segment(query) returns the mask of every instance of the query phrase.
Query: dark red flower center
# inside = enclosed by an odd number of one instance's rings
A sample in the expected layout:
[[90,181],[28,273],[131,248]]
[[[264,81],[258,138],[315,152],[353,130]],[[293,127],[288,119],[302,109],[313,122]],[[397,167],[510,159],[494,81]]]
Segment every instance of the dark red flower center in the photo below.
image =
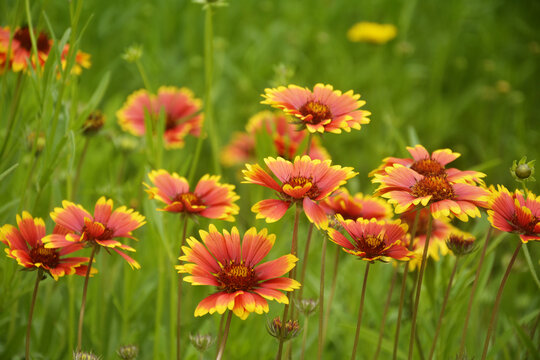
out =
[[316,184],[313,183],[313,179],[311,177],[307,178],[303,177],[292,177],[287,182],[283,184],[282,188],[287,184],[294,188],[297,187],[303,187],[307,185],[307,184],[311,184],[311,188],[305,193],[303,197],[308,197],[312,199],[313,199],[320,195],[320,191]]
[[535,228],[538,223],[539,223],[540,219],[535,216],[531,215],[531,218],[528,223],[524,221],[518,217],[516,213],[515,212],[512,216],[511,224],[515,229],[516,232],[524,234],[535,234]]
[[313,101],[309,101],[300,107],[299,111],[304,117],[310,117],[305,120],[312,124],[318,124],[324,120],[330,119],[332,118],[332,114],[328,106],[319,102]]
[[[13,39],[17,41],[21,47],[25,49],[26,51],[31,52],[32,46],[30,32],[28,27],[23,27],[19,29],[14,33]],[[38,52],[48,53],[50,49],[50,44],[47,35],[42,32],[41,31],[36,40],[36,44]]]
[[92,243],[96,241],[96,240],[100,241],[105,240],[111,240],[114,236],[114,230],[113,230],[98,222],[89,221],[85,220],[85,224],[81,232],[84,240]]
[[59,253],[58,249],[45,248],[43,244],[39,244],[36,248],[32,248],[30,251],[30,257],[34,264],[39,263],[43,264],[46,268],[52,269],[57,267],[59,263]]
[[178,122],[179,119],[174,117],[171,115],[167,113],[166,115],[165,122],[165,131],[171,130],[177,126]]
[[195,206],[203,206],[204,204],[200,198],[195,194],[191,192],[185,192],[187,193],[182,193],[177,195],[173,200],[174,201],[182,203],[183,207],[188,210],[193,208]]
[[455,199],[456,197],[454,190],[451,184],[447,181],[446,176],[429,176],[423,178],[411,187],[412,195],[418,198],[432,195],[431,202],[434,202],[449,199]]
[[221,270],[216,276],[221,288],[226,292],[231,293],[238,291],[248,291],[257,286],[258,280],[253,268],[246,265],[242,262],[238,263],[234,260],[230,260],[229,263],[224,265]]
[[445,175],[445,168],[438,161],[428,158],[414,162],[411,166],[411,169],[415,170],[420,174],[426,176],[441,176]]
[[374,235],[368,235],[361,238],[356,241],[356,245],[357,249],[361,251],[366,253],[366,257],[370,258],[382,255],[382,252],[386,246],[385,241],[385,234],[381,234],[376,236]]

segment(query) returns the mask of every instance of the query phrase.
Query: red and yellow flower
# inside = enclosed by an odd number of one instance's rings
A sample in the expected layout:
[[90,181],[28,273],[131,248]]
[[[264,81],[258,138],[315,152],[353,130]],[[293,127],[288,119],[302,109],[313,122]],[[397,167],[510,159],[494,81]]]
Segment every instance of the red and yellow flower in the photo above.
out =
[[[233,139],[225,148],[221,157],[222,161],[226,166],[230,166],[242,164],[256,160],[256,146],[257,136],[262,133],[265,136],[270,136],[276,155],[286,159],[291,160],[300,153],[300,147],[307,137],[306,133],[302,131],[298,131],[296,126],[288,122],[287,118],[284,114],[270,111],[262,111],[250,118],[246,127],[246,132],[238,132],[233,135]],[[313,159],[318,159],[325,160],[330,158],[326,150],[320,143],[319,138],[312,138],[312,143],[308,155]]]
[[[32,54],[32,45],[31,36],[29,28],[26,26],[15,29],[10,45],[9,41],[11,34],[9,27],[0,28],[0,53],[4,53],[4,61],[7,61],[12,71],[17,72],[27,69],[29,63],[35,67],[36,61],[36,56]],[[42,67],[43,66],[48,57],[52,45],[52,41],[43,31],[38,34],[35,34],[35,38],[38,55],[37,59]],[[10,53],[7,53],[9,46],[10,48]]]
[[326,198],[320,203],[321,206],[329,216],[339,214],[345,219],[355,220],[359,218],[370,219],[374,218],[378,220],[389,219],[393,216],[393,211],[391,207],[384,199],[358,193],[353,196],[344,188],[342,188],[334,193],[333,195]]
[[445,166],[462,155],[449,149],[442,149],[436,150],[431,154],[421,145],[416,145],[415,147],[406,147],[413,158],[402,158],[388,157],[383,160],[383,164],[371,172],[370,176],[377,174],[385,175],[385,170],[391,167],[395,164],[399,164],[409,168],[424,176],[445,176],[448,181],[456,182],[461,181],[472,181],[481,183],[481,179],[486,176],[484,173],[473,171],[462,171],[455,168],[447,168]]
[[540,197],[530,192],[525,199],[523,192],[517,190],[511,194],[508,189],[501,185],[497,185],[497,189],[493,188],[490,189],[492,194],[489,201],[488,218],[492,226],[502,231],[514,233],[519,235],[523,243],[533,240],[540,241]]
[[181,213],[200,216],[208,218],[230,221],[234,221],[234,215],[238,214],[240,208],[234,203],[240,198],[234,191],[234,185],[219,183],[220,177],[216,176],[204,175],[199,181],[192,192],[191,192],[187,179],[175,173],[170,174],[165,169],[151,171],[148,176],[154,187],[144,184],[147,188],[146,191],[150,196],[166,204],[165,208],[157,210]]
[[200,136],[203,120],[203,115],[199,113],[201,109],[201,101],[195,98],[191,90],[184,88],[180,88],[163,86],[158,89],[157,97],[146,90],[139,90],[130,95],[120,110],[116,113],[119,123],[123,130],[131,133],[137,136],[143,136],[147,130],[145,127],[145,116],[150,116],[151,121],[157,122],[161,112],[165,117],[165,125],[164,134],[165,146],[169,148],[179,148],[184,146],[184,139],[188,134],[196,137]]
[[[88,69],[91,65],[90,58],[90,54],[77,50],[75,57],[75,61],[71,69],[71,73],[77,75],[81,74],[83,68]],[[61,56],[61,63],[62,69],[65,69],[67,65],[67,58],[69,51],[69,44],[66,44],[63,49]]]
[[265,89],[263,104],[268,104],[276,108],[282,109],[286,113],[295,117],[298,119],[298,123],[312,133],[318,132],[322,133],[326,132],[339,133],[343,130],[348,132],[352,129],[360,129],[362,124],[367,124],[371,121],[367,118],[371,113],[365,110],[359,110],[366,102],[359,100],[360,95],[354,94],[352,90],[344,93],[338,90],[334,90],[331,85],[316,84],[313,91],[294,85],[290,85],[287,87],[269,88]]
[[351,241],[337,230],[332,228],[327,229],[330,240],[342,247],[344,251],[366,261],[384,260],[391,258],[398,260],[406,260],[413,255],[401,244],[405,239],[408,228],[406,224],[402,224],[399,220],[391,221],[380,221],[376,219],[371,220],[360,218],[356,220],[345,220],[339,213],[336,217],[349,236]]
[[385,174],[375,173],[373,182],[381,184],[375,194],[388,198],[390,203],[395,204],[395,212],[400,213],[411,210],[418,206],[429,207],[431,213],[435,218],[446,217],[452,215],[463,221],[468,221],[468,217],[481,217],[478,207],[486,207],[489,192],[482,188],[471,183],[450,181],[445,173],[438,175],[425,176],[410,168],[397,163],[392,166],[385,168]]
[[112,249],[125,259],[132,268],[140,268],[140,264],[120,250],[135,251],[132,247],[121,243],[117,238],[129,238],[134,239],[132,235],[132,231],[145,224],[145,217],[132,209],[122,206],[113,211],[113,200],[102,197],[96,203],[94,211],[94,215],[92,215],[81,206],[68,201],[62,201],[63,208],[55,208],[51,214],[51,217],[56,224],[68,230],[69,234],[54,234],[46,236],[43,240],[46,248],[57,248],[75,244],[86,247],[95,246],[100,246]]
[[[23,212],[22,217],[17,214],[17,227],[8,224],[0,228],[0,239],[7,247],[5,250],[8,257],[15,259],[19,265],[29,269],[42,269],[56,280],[61,276],[75,274],[83,276],[87,273],[87,264],[90,258],[84,257],[64,257],[82,248],[81,244],[71,243],[59,248],[54,249],[46,248],[42,240],[46,235],[46,230],[44,221],[40,218],[34,218],[27,212]],[[64,229],[56,227],[52,234],[65,234]]]
[[224,229],[223,234],[219,233],[214,225],[210,225],[208,232],[200,230],[201,243],[194,237],[187,239],[188,246],[182,247],[184,255],[179,258],[185,264],[176,266],[179,273],[190,274],[183,279],[193,285],[207,285],[216,287],[217,292],[207,297],[200,302],[194,312],[194,316],[202,316],[208,313],[212,314],[216,312],[222,314],[228,309],[233,311],[239,318],[245,319],[253,312],[260,314],[269,311],[267,300],[275,300],[280,303],[288,303],[287,296],[280,291],[292,291],[299,288],[300,284],[295,279],[281,277],[292,269],[298,260],[294,255],[290,254],[282,256],[277,259],[259,264],[272,248],[275,241],[275,236],[267,233],[266,228],[258,232],[255,228],[251,228],[244,234],[242,242],[237,228],[233,227],[230,233]]
[[326,229],[328,225],[328,220],[325,210],[318,202],[331,194],[348,180],[357,175],[351,167],[332,166],[330,160],[313,160],[308,156],[297,156],[293,163],[280,157],[274,158],[269,157],[264,159],[267,166],[280,182],[277,181],[257,164],[252,165],[246,164],[247,169],[243,171],[245,182],[264,186],[274,190],[278,193],[279,199],[268,199],[260,201],[252,207],[252,211],[256,213],[258,218],[263,218],[270,223],[281,219],[289,207],[293,204],[302,205],[307,218],[319,228]]

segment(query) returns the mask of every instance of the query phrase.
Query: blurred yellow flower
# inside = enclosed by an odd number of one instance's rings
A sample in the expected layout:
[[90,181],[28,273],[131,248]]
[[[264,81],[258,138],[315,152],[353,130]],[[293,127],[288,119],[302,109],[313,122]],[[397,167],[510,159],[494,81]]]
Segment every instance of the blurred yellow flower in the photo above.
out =
[[366,42],[376,44],[382,44],[386,43],[396,37],[397,33],[397,28],[392,24],[382,24],[371,22],[358,22],[349,29],[347,33],[347,37],[350,41],[355,42]]

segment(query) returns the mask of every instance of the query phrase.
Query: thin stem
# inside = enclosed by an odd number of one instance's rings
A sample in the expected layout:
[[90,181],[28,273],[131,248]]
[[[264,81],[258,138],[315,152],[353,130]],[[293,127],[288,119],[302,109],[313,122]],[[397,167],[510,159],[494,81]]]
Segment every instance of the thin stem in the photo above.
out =
[[77,348],[77,352],[81,352],[82,339],[83,323],[86,303],[86,299],[89,277],[90,277],[92,265],[94,258],[98,245],[93,245],[91,255],[88,263],[87,270],[85,277],[84,285],[83,290],[81,307],[80,311],[78,327]]
[[[287,319],[289,306],[290,306],[292,298],[291,292],[288,292],[287,296],[289,301],[284,307],[284,310],[282,320],[282,331],[278,347],[278,351],[276,355],[276,359],[280,360],[282,357],[283,348],[285,333],[285,326]],[[291,254],[296,256],[297,252],[297,240],[298,230],[299,216],[302,208],[298,205],[296,205],[295,212],[295,217],[294,221],[291,248]],[[294,268],[289,272],[289,278],[294,279],[295,275]]]
[[484,258],[488,247],[489,241],[491,237],[493,228],[490,226],[488,230],[477,268],[469,299],[467,311],[461,338],[460,346],[458,354],[464,354],[465,347],[465,343],[471,311],[475,293],[478,285],[479,279]]
[[72,195],[67,197],[71,199],[71,200],[75,200],[77,192],[80,176],[82,168],[89,145],[91,136],[86,136],[82,151],[78,162],[75,176],[73,181],[72,188]]
[[540,289],[540,281],[537,274],[536,273],[535,268],[533,263],[526,243],[525,243],[523,247],[523,250],[525,257],[527,263],[531,274],[538,288]]
[[[398,348],[400,331],[401,321],[403,310],[403,305],[405,296],[406,284],[407,277],[409,269],[409,261],[405,265],[402,281],[400,295],[400,300],[399,304],[398,313],[397,323],[394,340],[393,353],[393,360],[397,360],[397,352]],[[417,209],[411,233],[411,236],[409,246],[409,252],[413,247],[421,212],[421,209]]]
[[313,133],[311,132],[309,132],[307,143],[306,149],[304,155],[308,155],[308,157],[310,153],[313,140]]
[[408,359],[411,360],[413,355],[414,347],[415,336],[416,326],[416,322],[418,310],[423,277],[425,268],[427,261],[427,256],[432,229],[433,217],[430,212],[429,214],[426,237],[424,245],[424,249],[422,257],[421,267],[418,274],[416,292],[413,310],[412,316],[411,333],[409,344],[409,352]]
[[352,360],[354,360],[356,356],[356,352],[358,343],[360,330],[361,326],[363,309],[365,297],[365,293],[367,280],[368,276],[370,263],[368,262],[367,261],[366,265],[363,283],[362,288],[361,298],[359,307],[359,311],[356,330],[351,359]]
[[432,359],[435,351],[436,345],[440,331],[445,310],[448,300],[453,281],[458,265],[459,255],[455,261],[452,272],[449,279],[447,289],[446,289],[441,309],[438,320],[435,334],[433,339],[432,344],[428,358],[430,360]]
[[[307,238],[304,251],[304,256],[302,262],[302,266],[300,278],[300,284],[304,284],[306,270],[310,246],[314,224],[310,223],[308,230]],[[302,300],[303,290],[303,285],[299,290],[298,298]]]
[[489,325],[488,330],[484,344],[482,356],[482,360],[485,360],[487,355],[490,339],[496,324],[496,319],[498,311],[502,297],[502,293],[507,280],[513,265],[521,248],[523,243],[520,240],[517,246],[504,274],[498,291],[496,296],[495,303],[493,308]]
[[394,287],[397,279],[398,269],[396,266],[393,271],[391,282],[386,301],[380,328],[378,341],[376,351],[374,355],[374,360],[378,359],[382,343],[387,315],[392,296]]
[[43,271],[40,267],[37,272],[36,281],[34,287],[30,308],[26,334],[25,357],[26,360],[30,360],[30,343],[31,327],[34,309],[38,291],[39,285],[43,275]]
[[[21,71],[18,75],[15,88],[14,97],[12,101],[7,122],[7,130],[2,147],[0,151],[0,158],[3,158],[4,152],[6,149],[13,131],[12,130],[15,120],[20,101],[23,85],[22,87],[23,81],[23,72]],[[36,133],[36,138],[40,135]]]
[[340,256],[341,252],[339,248],[336,248],[336,250],[334,258],[334,262],[332,280],[331,289],[329,298],[328,303],[326,307],[325,313],[325,317],[323,327],[323,342],[326,337],[327,326],[332,305],[335,294],[337,282],[337,278],[339,263]]
[[[177,359],[180,360],[181,358],[181,310],[182,288],[182,276],[178,276],[177,309],[177,338],[176,347]],[[187,215],[183,214],[183,228],[182,233],[181,244],[179,254],[179,258],[182,254],[182,248],[185,242],[186,236],[187,225],[188,217]]]
[[150,82],[149,81],[148,76],[147,76],[143,66],[139,59],[138,58],[135,62],[137,69],[138,70],[144,85],[147,90],[152,93],[153,92],[153,88]]
[[318,359],[321,360],[324,346],[323,336],[324,338],[324,291],[325,269],[326,255],[327,241],[326,236],[323,239],[322,251],[321,260],[320,288],[319,295],[319,330],[318,334],[319,338],[318,345]]
[[232,315],[232,311],[228,309],[228,313],[224,331],[223,336],[218,353],[216,359],[216,360],[220,360],[222,357],[224,352],[227,339],[229,331]]
[[303,337],[302,342],[301,355],[300,359],[303,360],[304,360],[305,354],[305,349],[307,338],[308,329],[309,323],[309,316],[305,316],[304,326],[303,331]]
[[225,316],[221,316],[218,328],[217,340],[216,357],[218,352],[221,344],[223,333],[223,328]]
[[221,174],[221,170],[219,162],[219,146],[217,136],[216,137],[215,125],[213,117],[213,101],[212,97],[213,75],[213,28],[213,22],[212,18],[213,12],[213,6],[206,6],[204,38],[205,68],[205,100],[204,109],[205,121],[207,125],[212,152],[214,171],[217,174]]

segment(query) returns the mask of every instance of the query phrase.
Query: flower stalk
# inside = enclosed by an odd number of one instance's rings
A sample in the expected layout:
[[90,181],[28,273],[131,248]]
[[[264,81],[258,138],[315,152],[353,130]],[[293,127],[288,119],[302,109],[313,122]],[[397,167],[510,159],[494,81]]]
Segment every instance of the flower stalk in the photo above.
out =
[[[227,318],[224,331],[218,353],[216,359],[217,360],[221,360],[223,356],[229,331],[232,317],[232,311],[228,309],[227,314]],[[226,314],[222,315],[225,316],[225,315]]]
[[25,359],[30,360],[30,342],[31,328],[33,316],[34,309],[38,291],[40,281],[42,280],[43,275],[43,271],[40,267],[37,272],[36,281],[34,287],[30,308],[26,334],[25,347]]
[[88,264],[83,289],[81,308],[80,310],[78,326],[77,347],[76,351],[79,352],[81,351],[82,343],[83,323],[86,304],[86,300],[88,284],[89,279],[91,272],[92,265],[96,252],[98,248],[98,245],[93,245],[92,250]]
[[356,353],[361,325],[362,319],[363,309],[365,297],[365,293],[367,281],[369,270],[370,262],[367,262],[366,265],[363,283],[362,288],[361,298],[359,307],[359,311],[357,323],[355,336],[352,353],[351,358],[351,360],[354,360],[356,357]]
[[[176,329],[177,333],[176,346],[177,360],[181,360],[181,317],[182,291],[182,287],[183,281],[182,276],[179,275],[178,278],[177,303],[177,327]],[[184,214],[182,216],[182,223],[183,223],[181,243],[179,253],[179,258],[182,254],[182,248],[184,245],[186,237],[187,226],[188,216]]]

